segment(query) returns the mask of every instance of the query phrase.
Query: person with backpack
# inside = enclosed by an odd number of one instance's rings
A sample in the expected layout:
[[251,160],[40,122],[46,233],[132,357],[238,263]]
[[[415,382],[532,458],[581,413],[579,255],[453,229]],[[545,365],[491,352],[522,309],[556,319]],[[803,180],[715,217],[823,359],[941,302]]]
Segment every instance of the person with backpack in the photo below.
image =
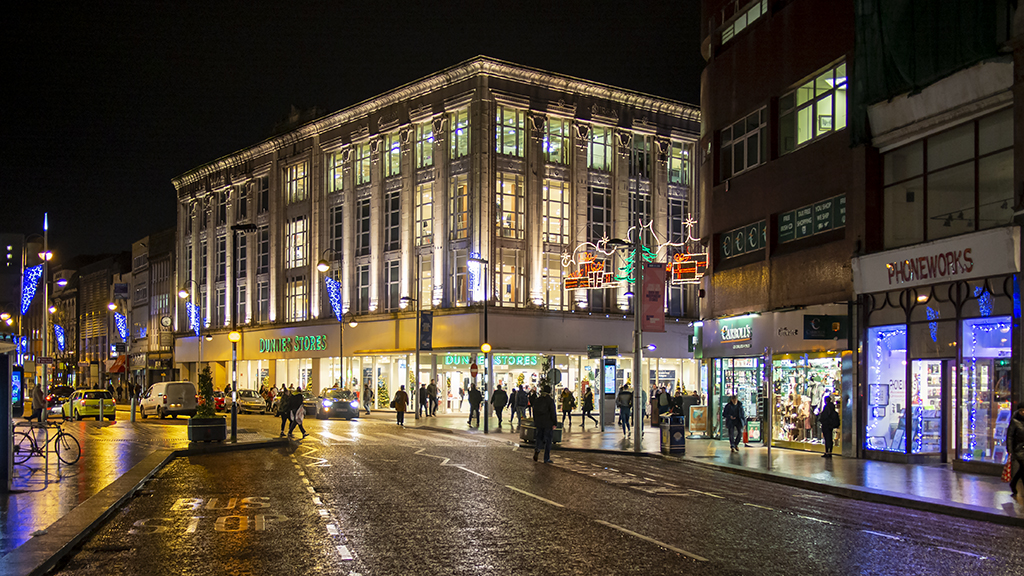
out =
[[824,439],[824,451],[823,458],[831,458],[833,449],[834,441],[833,431],[840,426],[840,416],[836,410],[831,397],[827,397],[823,408],[818,415],[818,423],[820,424]]
[[631,410],[633,402],[633,394],[628,384],[623,384],[616,396],[616,405],[619,409],[619,423],[623,430],[624,436],[628,437],[631,433],[630,420]]
[[562,415],[562,423],[563,427],[567,416],[569,420],[569,426],[571,429],[571,412],[576,406],[576,401],[571,391],[567,387],[564,388],[560,399]]

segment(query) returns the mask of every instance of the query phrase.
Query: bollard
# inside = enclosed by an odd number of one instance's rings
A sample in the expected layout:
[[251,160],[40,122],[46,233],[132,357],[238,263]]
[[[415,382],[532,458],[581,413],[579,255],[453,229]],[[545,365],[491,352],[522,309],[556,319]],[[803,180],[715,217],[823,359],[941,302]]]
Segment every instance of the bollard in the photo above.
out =
[[136,401],[137,399],[135,394],[131,394],[130,417],[130,422],[134,423],[136,420]]

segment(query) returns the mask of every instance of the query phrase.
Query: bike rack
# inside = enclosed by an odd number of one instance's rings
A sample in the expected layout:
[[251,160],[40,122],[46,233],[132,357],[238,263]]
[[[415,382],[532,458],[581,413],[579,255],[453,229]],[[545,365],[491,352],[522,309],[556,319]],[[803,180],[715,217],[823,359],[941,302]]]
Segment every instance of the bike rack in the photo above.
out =
[[[46,434],[46,439],[42,450],[44,458],[44,466],[48,471],[49,465],[49,445],[52,438],[50,434],[51,429],[56,428],[60,428],[60,424],[48,420],[43,422],[18,422],[13,425],[13,431],[17,431],[18,427],[33,429],[33,440],[35,440],[35,435],[34,430],[43,429]],[[61,465],[60,458],[55,458],[59,472]]]

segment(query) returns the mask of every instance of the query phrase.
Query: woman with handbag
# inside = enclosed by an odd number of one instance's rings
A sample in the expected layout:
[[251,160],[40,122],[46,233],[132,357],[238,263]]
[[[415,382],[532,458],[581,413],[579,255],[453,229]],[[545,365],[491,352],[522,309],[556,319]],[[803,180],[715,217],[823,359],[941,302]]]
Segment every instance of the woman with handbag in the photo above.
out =
[[[1009,479],[1009,485],[1011,492],[1011,497],[1017,497],[1016,483],[1019,481],[1024,481],[1024,402],[1020,402],[1007,430],[1006,446],[1008,453],[1008,459],[1007,466],[1012,467],[1011,463],[1015,460],[1017,463],[1017,472]],[[1009,471],[1004,470],[1004,476]]]

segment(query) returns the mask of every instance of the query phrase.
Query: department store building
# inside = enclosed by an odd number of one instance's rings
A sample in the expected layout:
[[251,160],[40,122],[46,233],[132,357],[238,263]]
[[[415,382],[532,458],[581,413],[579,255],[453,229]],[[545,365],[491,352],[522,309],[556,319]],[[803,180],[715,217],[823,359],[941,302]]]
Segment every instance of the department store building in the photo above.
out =
[[[660,262],[695,249],[692,158],[700,124],[700,111],[692,105],[482,57],[478,57],[342,110],[299,124],[260,143],[195,168],[173,180],[177,193],[177,285],[189,292],[177,305],[175,362],[183,378],[195,380],[198,366],[211,366],[218,389],[230,382],[232,346],[227,337],[232,328],[242,333],[237,348],[239,388],[293,385],[318,391],[328,387],[373,388],[375,407],[386,408],[400,385],[437,380],[444,411],[460,411],[460,393],[474,381],[470,366],[478,363],[480,387],[488,370],[480,345],[492,345],[494,385],[535,384],[548,357],[562,373],[562,383],[577,392],[596,380],[601,360],[587,358],[587,345],[618,346],[617,383],[631,379],[633,321],[629,282],[608,282],[595,289],[565,289],[598,262],[609,272],[628,268],[624,253],[588,255],[602,239],[626,238],[637,215],[650,224],[648,236]],[[696,317],[697,292],[690,279],[669,275],[665,295],[666,332],[644,334],[644,384],[697,387],[690,321]]]

